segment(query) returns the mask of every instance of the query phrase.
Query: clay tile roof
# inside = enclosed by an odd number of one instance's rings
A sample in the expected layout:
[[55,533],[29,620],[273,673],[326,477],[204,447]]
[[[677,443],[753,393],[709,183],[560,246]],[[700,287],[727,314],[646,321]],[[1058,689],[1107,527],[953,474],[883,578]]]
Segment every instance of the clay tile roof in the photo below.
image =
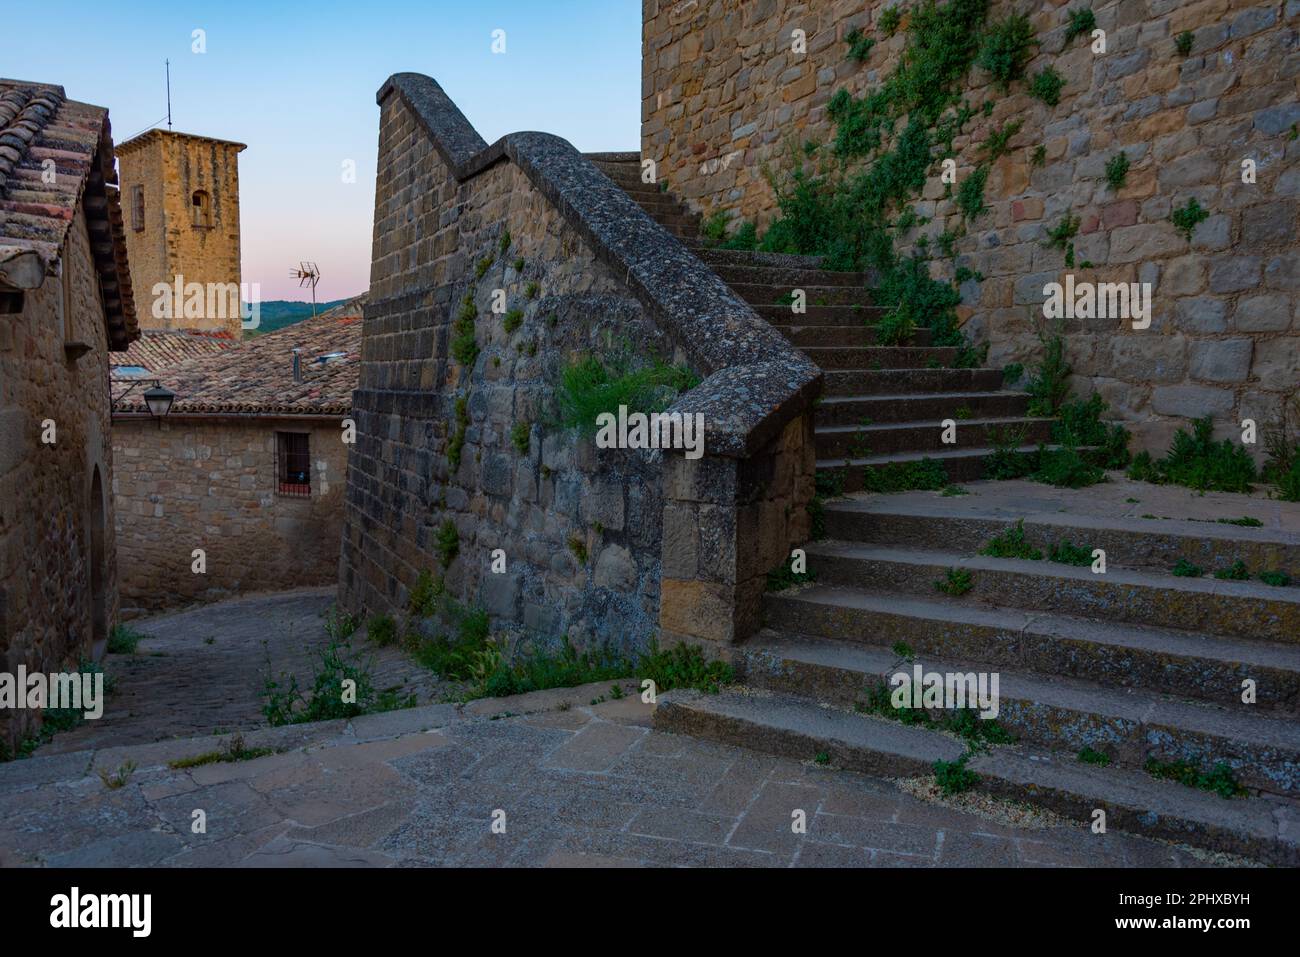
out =
[[[303,414],[347,415],[352,409],[352,395],[358,384],[362,321],[359,305],[343,314],[337,308],[284,328],[240,342],[235,346],[190,359],[157,375],[162,384],[177,394],[171,413],[288,415]],[[146,412],[141,395],[134,392],[118,409],[123,412]],[[301,382],[293,377],[293,349],[300,349]],[[320,358],[335,354],[323,362]]]
[[[15,289],[37,289],[48,275],[57,274],[63,245],[79,205],[84,207],[92,253],[99,276],[110,348],[122,351],[138,335],[115,169],[113,146],[107,109],[67,100],[62,86],[0,78],[0,280]],[[46,163],[52,163],[53,182],[48,182]]]
[[218,353],[239,346],[240,340],[228,334],[178,330],[144,330],[124,353],[115,354],[111,361],[113,379],[126,379],[140,377],[118,372],[125,367],[139,367],[156,376],[191,359]]

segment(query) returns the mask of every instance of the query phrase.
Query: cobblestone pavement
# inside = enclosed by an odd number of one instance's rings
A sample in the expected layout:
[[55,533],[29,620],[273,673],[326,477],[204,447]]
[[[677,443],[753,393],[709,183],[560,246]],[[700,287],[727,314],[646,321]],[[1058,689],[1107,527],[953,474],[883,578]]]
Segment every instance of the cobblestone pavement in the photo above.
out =
[[[262,690],[267,672],[295,674],[301,686],[310,687],[315,653],[328,643],[324,615],[333,603],[336,589],[329,587],[253,595],[134,621],[130,627],[146,636],[131,655],[108,655],[103,665],[115,685],[102,718],[57,736],[38,750],[40,755],[264,727]],[[399,687],[416,694],[418,704],[442,699],[442,683],[396,647],[375,648],[358,639],[353,646],[375,657],[371,671],[378,689]]]
[[[257,709],[267,654],[275,668],[308,668],[311,649],[325,640],[322,617],[331,593],[302,591],[242,599],[153,619],[138,626],[150,636],[136,656],[109,660],[120,685],[103,719],[57,737],[32,758],[0,764],[0,865],[290,866],[603,865],[694,866],[1198,866],[1204,859],[1185,849],[1117,833],[1094,835],[1082,827],[1005,815],[1006,806],[975,798],[959,809],[915,796],[900,784],[651,730],[652,708],[634,694],[614,697],[609,683],[457,705],[437,704],[346,720],[267,729]],[[245,747],[276,749],[263,757],[173,770],[168,763],[224,749],[230,736],[209,734],[214,727],[242,731]],[[378,657],[378,685],[429,679],[395,649]],[[194,832],[197,810],[202,811],[207,830]],[[806,821],[806,834],[792,827],[798,811]]]

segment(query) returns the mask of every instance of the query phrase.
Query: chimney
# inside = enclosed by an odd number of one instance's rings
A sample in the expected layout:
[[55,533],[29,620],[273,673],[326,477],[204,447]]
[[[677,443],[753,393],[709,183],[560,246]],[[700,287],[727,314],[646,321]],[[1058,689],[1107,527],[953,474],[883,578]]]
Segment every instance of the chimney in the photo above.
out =
[[293,380],[296,382],[302,382],[302,377],[300,355],[300,349],[296,347],[292,350],[292,360]]

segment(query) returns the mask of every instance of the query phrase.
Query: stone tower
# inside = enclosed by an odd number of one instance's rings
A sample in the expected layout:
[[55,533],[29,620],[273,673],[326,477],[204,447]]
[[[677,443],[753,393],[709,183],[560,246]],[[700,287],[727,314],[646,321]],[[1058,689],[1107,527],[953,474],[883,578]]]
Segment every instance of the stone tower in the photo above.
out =
[[245,144],[154,128],[119,145],[116,150],[128,248],[134,283],[136,312],[142,330],[189,330],[240,336],[240,235],[238,157]]

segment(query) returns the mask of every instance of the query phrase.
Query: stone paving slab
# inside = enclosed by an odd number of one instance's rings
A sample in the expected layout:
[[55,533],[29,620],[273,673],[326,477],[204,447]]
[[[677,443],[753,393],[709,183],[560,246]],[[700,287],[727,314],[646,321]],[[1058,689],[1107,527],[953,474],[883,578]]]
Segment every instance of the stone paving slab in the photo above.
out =
[[[300,745],[266,757],[178,770],[161,763],[139,767],[116,789],[89,772],[92,757],[84,752],[18,761],[38,773],[0,776],[0,866],[139,866],[370,867],[415,866],[673,867],[1204,866],[1206,859],[1178,846],[1115,833],[1095,836],[1082,827],[1013,825],[980,811],[922,801],[893,781],[834,770],[652,730],[638,698],[503,718],[463,715],[443,706],[415,709],[387,728],[365,719],[315,735],[304,725]],[[194,810],[206,812],[206,833],[192,832]],[[802,832],[791,826],[796,815],[807,823]],[[210,743],[201,738],[188,746],[200,750]]]

